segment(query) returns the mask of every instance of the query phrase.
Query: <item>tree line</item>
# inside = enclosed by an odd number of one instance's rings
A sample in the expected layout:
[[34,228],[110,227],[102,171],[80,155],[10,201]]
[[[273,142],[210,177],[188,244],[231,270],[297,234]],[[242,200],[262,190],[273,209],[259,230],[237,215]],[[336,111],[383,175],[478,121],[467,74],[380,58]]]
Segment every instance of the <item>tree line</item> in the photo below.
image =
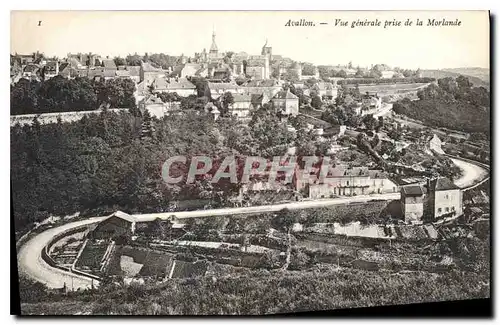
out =
[[11,128],[11,178],[14,201],[14,210],[16,230],[20,230],[51,215],[69,215],[78,212],[91,215],[102,215],[118,209],[132,213],[166,212],[172,201],[198,198],[211,200],[214,206],[222,205],[223,201],[238,192],[238,185],[221,182],[214,184],[208,179],[198,179],[192,184],[179,183],[174,185],[164,183],[161,173],[162,164],[170,157],[181,155],[189,157],[201,155],[217,158],[222,161],[225,156],[259,156],[268,158],[284,155],[291,146],[298,146],[299,151],[305,151],[316,143],[307,130],[298,130],[299,137],[288,129],[275,115],[266,111],[258,112],[247,127],[232,116],[214,121],[209,112],[185,110],[184,114],[168,116],[159,120],[139,111],[132,114],[125,112],[116,113],[105,109],[98,114],[93,114],[71,123],[58,123],[43,125],[35,118],[32,125],[16,125]]
[[134,97],[135,85],[132,80],[119,78],[107,80],[93,80],[83,77],[78,77],[74,79],[67,79],[61,76],[57,76],[45,81],[38,81],[22,79],[10,87],[11,111],[11,115],[51,113],[57,112],[78,111],[93,110],[97,109],[102,105],[108,106],[114,108],[132,108],[136,106]]

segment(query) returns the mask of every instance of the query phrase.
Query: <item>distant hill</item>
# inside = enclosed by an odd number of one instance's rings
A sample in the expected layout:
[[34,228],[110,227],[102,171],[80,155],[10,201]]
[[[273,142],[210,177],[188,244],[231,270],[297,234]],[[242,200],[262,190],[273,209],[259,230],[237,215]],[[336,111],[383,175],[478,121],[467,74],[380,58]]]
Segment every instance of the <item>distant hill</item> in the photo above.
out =
[[[422,77],[429,77],[438,79],[448,77],[456,78],[460,75],[463,75],[469,78],[469,79],[473,84],[474,86],[478,87],[482,86],[489,90],[490,86],[489,81],[489,70],[480,68],[456,68],[458,69],[434,70],[421,70]],[[485,70],[488,76],[485,81],[484,71],[481,78],[477,76],[480,75],[479,70]]]
[[480,79],[485,82],[489,83],[490,79],[490,73],[489,69],[483,68],[471,67],[473,68],[460,68],[442,69],[445,71],[452,72],[464,75],[465,76],[475,77]]

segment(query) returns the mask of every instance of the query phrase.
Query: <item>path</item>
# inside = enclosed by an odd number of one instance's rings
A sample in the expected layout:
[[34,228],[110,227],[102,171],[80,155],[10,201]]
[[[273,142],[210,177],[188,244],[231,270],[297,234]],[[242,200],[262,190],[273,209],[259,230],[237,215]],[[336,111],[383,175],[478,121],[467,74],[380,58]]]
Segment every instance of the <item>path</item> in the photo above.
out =
[[483,180],[489,176],[489,172],[485,169],[479,166],[469,162],[460,159],[454,158],[450,158],[456,166],[460,168],[463,172],[463,175],[458,179],[454,181],[455,185],[461,188],[467,188]]
[[[73,287],[75,290],[79,288],[90,288],[92,284],[92,280],[89,278],[51,267],[42,259],[41,254],[42,249],[48,244],[53,237],[69,229],[93,223],[104,219],[102,217],[98,218],[92,218],[85,220],[70,223],[54,228],[45,231],[28,240],[20,249],[18,253],[18,267],[20,274],[26,275],[34,280],[44,283],[50,288],[62,288],[65,283],[69,290]],[[94,286],[98,282],[93,280]]]
[[[107,217],[98,217],[70,223],[42,232],[25,243],[18,252],[18,267],[21,273],[27,275],[31,278],[46,284],[50,288],[62,288],[65,282],[70,289],[73,281],[73,288],[90,288],[92,281],[88,278],[51,267],[41,258],[41,252],[54,236],[69,229],[101,221]],[[388,194],[379,194],[316,200],[260,206],[190,211],[162,213],[134,215],[139,221],[151,221],[157,218],[165,219],[173,215],[181,219],[198,217],[221,216],[240,214],[251,214],[267,212],[276,212],[286,208],[292,210],[297,209],[316,208],[347,203],[366,202],[372,200],[400,200],[400,193],[390,193]],[[457,158],[451,158],[454,163],[464,171],[464,175],[454,182],[458,187],[465,188],[479,182],[488,177],[488,171],[484,168]]]

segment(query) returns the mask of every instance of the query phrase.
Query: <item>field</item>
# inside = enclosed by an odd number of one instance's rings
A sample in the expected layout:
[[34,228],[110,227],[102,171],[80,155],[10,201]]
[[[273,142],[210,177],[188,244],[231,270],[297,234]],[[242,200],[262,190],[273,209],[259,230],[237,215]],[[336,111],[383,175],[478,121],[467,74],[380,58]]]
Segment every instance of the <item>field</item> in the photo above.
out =
[[111,275],[121,275],[132,276],[136,274],[143,276],[154,276],[163,277],[168,276],[167,270],[170,270],[173,260],[171,254],[166,253],[144,248],[126,247],[120,247],[116,250],[111,258],[110,264],[107,273]]

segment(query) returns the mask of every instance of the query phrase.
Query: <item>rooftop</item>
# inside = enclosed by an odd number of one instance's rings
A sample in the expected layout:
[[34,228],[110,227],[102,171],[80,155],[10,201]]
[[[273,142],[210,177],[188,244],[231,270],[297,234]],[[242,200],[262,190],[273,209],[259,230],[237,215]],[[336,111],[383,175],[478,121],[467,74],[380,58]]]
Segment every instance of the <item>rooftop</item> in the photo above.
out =
[[407,196],[421,196],[424,194],[422,189],[420,186],[414,185],[410,185],[408,186],[404,186],[401,188],[403,193]]
[[233,94],[234,103],[235,102],[251,102],[252,98],[252,96],[251,95],[243,94]]
[[298,99],[298,97],[292,93],[291,94],[290,90],[286,91],[283,90],[279,92],[273,97],[276,99]]
[[136,220],[137,219],[133,216],[128,214],[121,211],[116,211],[107,218],[117,217],[125,220],[129,222],[135,222]]
[[435,190],[436,191],[440,191],[451,190],[460,189],[458,186],[453,183],[450,179],[446,178],[440,178],[433,180],[431,183],[431,188]]

